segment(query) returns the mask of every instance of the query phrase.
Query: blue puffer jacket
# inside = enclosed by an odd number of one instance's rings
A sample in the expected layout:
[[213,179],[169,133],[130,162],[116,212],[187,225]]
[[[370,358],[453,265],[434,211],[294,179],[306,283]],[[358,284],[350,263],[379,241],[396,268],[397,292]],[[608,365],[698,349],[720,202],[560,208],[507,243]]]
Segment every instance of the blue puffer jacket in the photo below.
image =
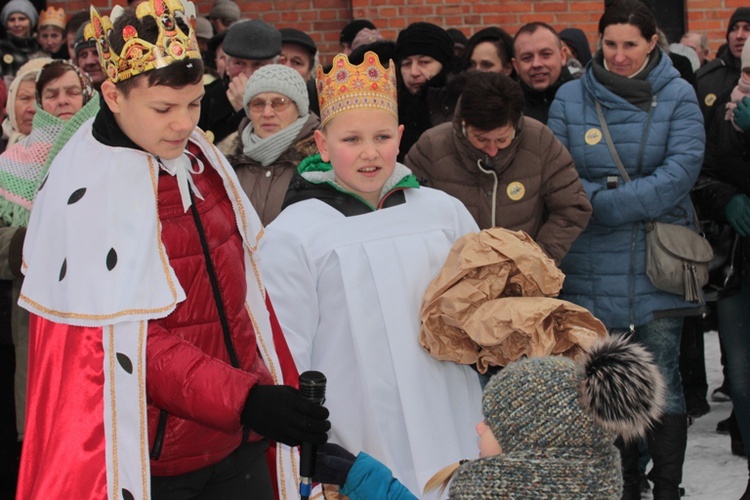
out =
[[[610,328],[625,328],[631,325],[642,325],[657,317],[672,315],[666,311],[694,306],[678,296],[655,288],[646,274],[645,221],[654,220],[692,226],[693,210],[689,194],[701,168],[705,144],[703,121],[694,90],[673,67],[670,58],[662,56],[647,78],[652,90],[652,106],[650,115],[609,90],[595,79],[591,61],[581,79],[565,84],[558,92],[551,106],[548,125],[573,156],[581,181],[593,206],[593,214],[586,229],[574,243],[560,267],[566,275],[562,297],[587,308]],[[632,180],[628,184],[621,178],[603,137],[595,106],[595,99],[599,100],[616,149]],[[607,176],[614,176],[620,181],[617,188],[607,189]],[[648,126],[641,162],[638,157],[647,122]]]

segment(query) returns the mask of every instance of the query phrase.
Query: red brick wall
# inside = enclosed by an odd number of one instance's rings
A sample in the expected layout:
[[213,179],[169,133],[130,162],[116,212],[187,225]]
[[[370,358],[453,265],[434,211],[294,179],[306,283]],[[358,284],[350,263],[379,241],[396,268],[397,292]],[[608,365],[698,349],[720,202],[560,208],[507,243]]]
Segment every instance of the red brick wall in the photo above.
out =
[[[484,27],[492,25],[501,26],[512,35],[522,25],[531,21],[544,21],[559,29],[571,26],[579,27],[587,33],[593,49],[597,42],[596,26],[604,5],[603,0],[567,1],[563,0],[329,0],[236,0],[246,17],[259,17],[279,28],[294,27],[309,33],[318,44],[323,62],[329,62],[338,49],[338,38],[341,28],[353,18],[367,18],[372,20],[386,37],[395,39],[399,30],[414,21],[429,21],[446,28],[453,27],[460,29],[468,36]],[[687,29],[704,32],[710,39],[712,54],[723,43],[728,19],[735,8],[750,5],[749,0],[687,0]],[[87,7],[88,2],[83,0],[50,1],[49,5],[64,6],[70,12]],[[123,0],[92,0],[105,14],[115,4],[125,4]],[[215,0],[196,0],[199,14],[206,15]]]

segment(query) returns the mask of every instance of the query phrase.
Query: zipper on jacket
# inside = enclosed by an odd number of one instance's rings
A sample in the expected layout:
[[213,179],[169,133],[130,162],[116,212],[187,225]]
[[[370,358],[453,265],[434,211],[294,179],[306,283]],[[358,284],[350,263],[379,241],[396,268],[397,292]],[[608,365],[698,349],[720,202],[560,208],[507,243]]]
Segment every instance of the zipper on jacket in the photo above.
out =
[[628,301],[629,307],[629,330],[632,335],[635,331],[634,314],[635,280],[636,279],[635,272],[635,265],[636,249],[638,230],[638,223],[634,223],[632,226],[631,243],[631,257],[630,262],[629,285],[629,297]]
[[157,430],[155,436],[154,444],[150,453],[150,458],[154,460],[158,460],[161,454],[162,450],[168,415],[168,413],[164,410],[160,410],[159,418],[157,426]]
[[[629,279],[629,330],[632,336],[635,332],[634,314],[635,280],[635,262],[637,239],[639,224],[634,222],[632,232],[631,255]],[[648,136],[648,133],[654,109],[657,105],[657,98],[654,93],[647,115],[647,117],[639,148],[637,169],[636,173],[640,175],[643,162],[643,157]]]
[[395,193],[405,191],[405,188],[401,187],[399,188],[395,188],[388,192],[379,202],[376,208],[376,210],[384,208],[387,199],[388,199]]
[[[191,210],[204,254],[204,258],[212,289],[214,299],[222,328],[225,345],[229,356],[231,365],[235,368],[241,369],[240,363],[231,337],[231,333],[215,269],[211,256],[204,228],[198,212],[197,205],[192,188],[188,184],[188,188],[191,199]],[[250,429],[244,426],[242,427],[242,443],[248,440]]]
[[[188,188],[191,200],[191,212],[198,234],[204,256],[207,271],[211,285],[213,297],[216,305],[222,329],[224,341],[230,360],[231,365],[235,368],[240,368],[239,360],[231,338],[231,334],[217,279],[216,273],[210,253],[204,227],[200,218],[192,188],[188,184]],[[160,410],[159,420],[153,446],[150,454],[150,458],[155,460],[159,458],[162,450],[168,414],[165,410]],[[246,441],[249,435],[249,430],[243,426],[243,437],[242,442]]]
[[204,227],[201,220],[197,209],[194,195],[191,187],[188,185],[191,200],[191,204],[190,208],[199,237],[204,256],[204,260],[211,285],[214,300],[220,320],[225,344],[230,360],[231,365],[235,368],[240,368],[239,360],[234,347],[223,301],[219,287],[215,269],[210,253]]

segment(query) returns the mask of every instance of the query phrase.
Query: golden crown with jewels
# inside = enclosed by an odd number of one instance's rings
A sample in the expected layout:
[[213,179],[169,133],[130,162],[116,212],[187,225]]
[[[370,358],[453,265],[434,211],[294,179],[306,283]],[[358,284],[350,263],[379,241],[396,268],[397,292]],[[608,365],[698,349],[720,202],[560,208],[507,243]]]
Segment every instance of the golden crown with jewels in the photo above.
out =
[[40,12],[39,19],[37,26],[40,28],[44,26],[54,26],[64,30],[66,25],[66,14],[63,8],[55,9],[57,8],[51,6]]
[[[135,27],[128,25],[123,27],[122,34],[125,44],[118,55],[113,51],[110,42],[110,37],[114,30],[114,22],[125,10],[116,5],[110,16],[101,16],[95,8],[91,6],[91,23],[86,26],[84,36],[86,40],[95,40],[99,54],[100,62],[104,72],[111,81],[116,83],[149,71],[166,67],[175,62],[187,59],[202,59],[195,34],[196,19],[194,6],[192,2],[183,3],[179,0],[149,0],[138,5],[136,9],[136,16],[139,20],[148,17],[154,18],[159,31],[156,43],[150,43],[140,38]],[[182,19],[188,27],[188,32],[184,32],[176,20]]]
[[334,57],[332,67],[327,74],[319,66],[316,79],[320,109],[321,124],[323,126],[340,113],[355,109],[380,109],[388,112],[398,117],[396,78],[394,65],[391,60],[387,69],[382,65],[374,52],[369,51],[365,53],[363,62],[358,65],[351,64],[345,54],[339,54]]

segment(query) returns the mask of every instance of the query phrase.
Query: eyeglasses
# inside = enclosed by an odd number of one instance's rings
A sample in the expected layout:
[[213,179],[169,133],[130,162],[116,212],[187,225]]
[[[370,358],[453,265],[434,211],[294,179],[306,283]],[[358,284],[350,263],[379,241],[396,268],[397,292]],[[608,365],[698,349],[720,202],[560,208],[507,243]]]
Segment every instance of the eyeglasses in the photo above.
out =
[[275,98],[270,101],[266,101],[262,99],[255,99],[251,100],[248,104],[248,108],[253,112],[257,113],[261,113],[265,110],[267,105],[270,105],[273,111],[280,112],[286,110],[293,102],[289,99],[281,97],[282,98]]

